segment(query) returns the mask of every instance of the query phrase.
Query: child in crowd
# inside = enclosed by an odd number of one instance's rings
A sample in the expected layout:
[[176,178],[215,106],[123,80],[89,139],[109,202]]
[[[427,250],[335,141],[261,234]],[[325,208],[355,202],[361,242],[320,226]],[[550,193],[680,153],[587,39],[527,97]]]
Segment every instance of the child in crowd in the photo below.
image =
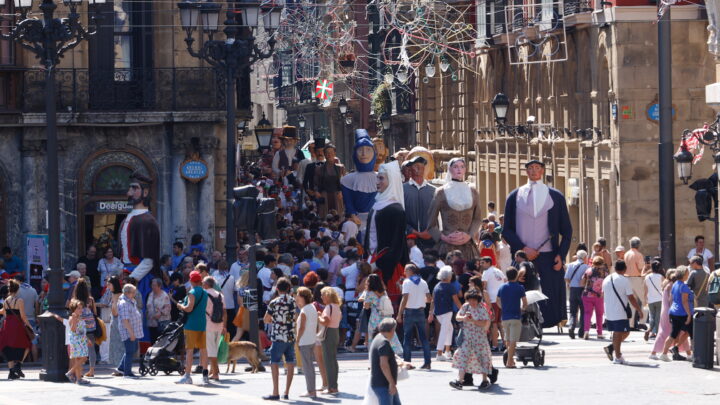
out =
[[502,309],[501,316],[505,342],[507,349],[507,368],[515,368],[514,356],[517,342],[519,341],[522,328],[521,319],[521,313],[527,306],[527,300],[524,287],[518,281],[518,270],[510,266],[506,273],[508,281],[502,285],[498,291],[496,304]]
[[88,350],[89,342],[86,333],[85,322],[81,319],[84,303],[78,300],[74,299],[69,302],[70,318],[64,319],[54,313],[53,315],[56,319],[64,324],[66,329],[66,343],[68,347],[68,351],[70,364],[69,370],[66,376],[71,382],[84,385],[90,382],[82,378],[83,367],[88,357]]

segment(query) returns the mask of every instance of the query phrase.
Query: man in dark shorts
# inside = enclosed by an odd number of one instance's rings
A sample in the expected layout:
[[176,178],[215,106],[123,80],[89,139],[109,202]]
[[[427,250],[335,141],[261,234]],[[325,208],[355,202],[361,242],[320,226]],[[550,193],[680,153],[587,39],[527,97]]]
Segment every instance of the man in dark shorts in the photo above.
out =
[[625,262],[619,259],[615,264],[615,273],[607,276],[603,282],[603,289],[605,313],[606,321],[608,330],[613,333],[612,343],[604,348],[605,353],[614,364],[625,364],[625,360],[622,355],[621,350],[621,343],[629,336],[630,330],[629,318],[632,315],[630,311],[630,303],[640,314],[642,309],[635,298],[631,283],[624,275],[627,269]]

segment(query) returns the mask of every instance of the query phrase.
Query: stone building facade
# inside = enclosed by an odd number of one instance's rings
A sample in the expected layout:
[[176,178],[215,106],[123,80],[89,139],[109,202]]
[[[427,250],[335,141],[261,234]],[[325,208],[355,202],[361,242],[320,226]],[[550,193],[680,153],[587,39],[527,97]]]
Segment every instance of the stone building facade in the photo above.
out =
[[[470,173],[479,190],[482,202],[495,201],[501,214],[507,193],[526,182],[523,164],[530,158],[541,158],[547,165],[547,183],[566,194],[574,230],[574,243],[587,242],[589,246],[599,237],[606,237],[609,245],[628,244],[628,238],[637,235],[643,239],[643,252],[647,255],[659,254],[658,157],[659,125],[653,112],[658,101],[657,31],[655,6],[628,5],[619,0],[603,9],[579,8],[564,17],[568,60],[550,63],[510,64],[506,33],[490,35],[492,42],[479,50],[474,73],[459,71],[459,80],[435,79],[420,85],[417,99],[418,143],[434,151],[439,162],[457,154],[466,156],[470,162]],[[704,102],[704,86],[715,78],[714,61],[706,54],[707,24],[698,5],[672,6],[673,102],[675,109],[673,128],[677,146],[683,129],[700,127],[715,115]],[[699,223],[695,215],[693,191],[675,180],[677,255],[679,262],[692,246],[695,234],[706,234],[711,248],[713,228],[710,222]],[[536,119],[525,134],[512,134],[497,130],[491,101],[499,91],[509,97],[508,125],[525,125],[531,115]],[[712,175],[711,160],[707,157],[693,169],[697,177]]]
[[[202,234],[207,248],[224,250],[226,164],[224,82],[209,65],[189,56],[175,3],[132,0],[90,7],[99,7],[105,21],[114,21],[115,26],[106,24],[89,40],[66,54],[57,70],[57,87],[61,220],[63,265],[70,270],[89,244],[110,235],[115,239],[121,222],[129,210],[126,194],[129,174],[136,168],[153,180],[153,201],[151,209],[160,224],[162,254],[170,253],[173,241],[182,241],[189,246],[191,234]],[[0,41],[0,144],[0,244],[11,246],[23,258],[26,234],[47,234],[46,211],[45,126],[43,74],[32,54],[7,41]],[[249,76],[238,80],[238,120],[250,118]],[[180,168],[188,160],[202,160],[209,176],[196,182],[182,178]]]

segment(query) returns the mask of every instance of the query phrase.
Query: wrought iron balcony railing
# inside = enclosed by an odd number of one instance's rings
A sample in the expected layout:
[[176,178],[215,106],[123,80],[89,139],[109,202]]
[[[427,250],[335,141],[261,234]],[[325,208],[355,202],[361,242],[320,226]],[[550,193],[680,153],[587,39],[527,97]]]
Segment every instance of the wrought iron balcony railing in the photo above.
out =
[[[182,111],[205,110],[225,110],[224,78],[217,79],[216,72],[211,68],[154,68],[150,69],[96,70],[92,69],[57,69],[57,83],[56,94],[58,111],[86,112],[93,111]],[[23,72],[22,110],[26,112],[44,112],[45,87],[44,72],[37,70]]]

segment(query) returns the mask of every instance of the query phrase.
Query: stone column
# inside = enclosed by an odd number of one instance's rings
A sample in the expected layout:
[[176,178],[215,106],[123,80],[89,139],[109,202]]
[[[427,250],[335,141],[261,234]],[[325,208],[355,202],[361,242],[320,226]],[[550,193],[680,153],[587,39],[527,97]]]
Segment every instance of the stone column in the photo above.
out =
[[[199,195],[198,204],[199,210],[198,215],[199,233],[202,234],[208,249],[213,249],[215,238],[215,171],[214,161],[215,151],[219,143],[218,139],[213,136],[208,136],[200,139],[199,149],[202,159],[207,163],[208,171],[208,177],[199,183]],[[227,181],[231,181],[235,178],[235,174],[228,173]],[[216,246],[214,249],[222,248]]]
[[186,181],[180,176],[180,167],[185,158],[187,149],[187,145],[182,138],[178,137],[176,133],[172,141],[172,155],[170,171],[171,171],[171,197],[169,201],[170,209],[172,216],[172,222],[171,227],[172,231],[173,241],[182,240],[185,246],[189,246],[187,212],[187,202]]

